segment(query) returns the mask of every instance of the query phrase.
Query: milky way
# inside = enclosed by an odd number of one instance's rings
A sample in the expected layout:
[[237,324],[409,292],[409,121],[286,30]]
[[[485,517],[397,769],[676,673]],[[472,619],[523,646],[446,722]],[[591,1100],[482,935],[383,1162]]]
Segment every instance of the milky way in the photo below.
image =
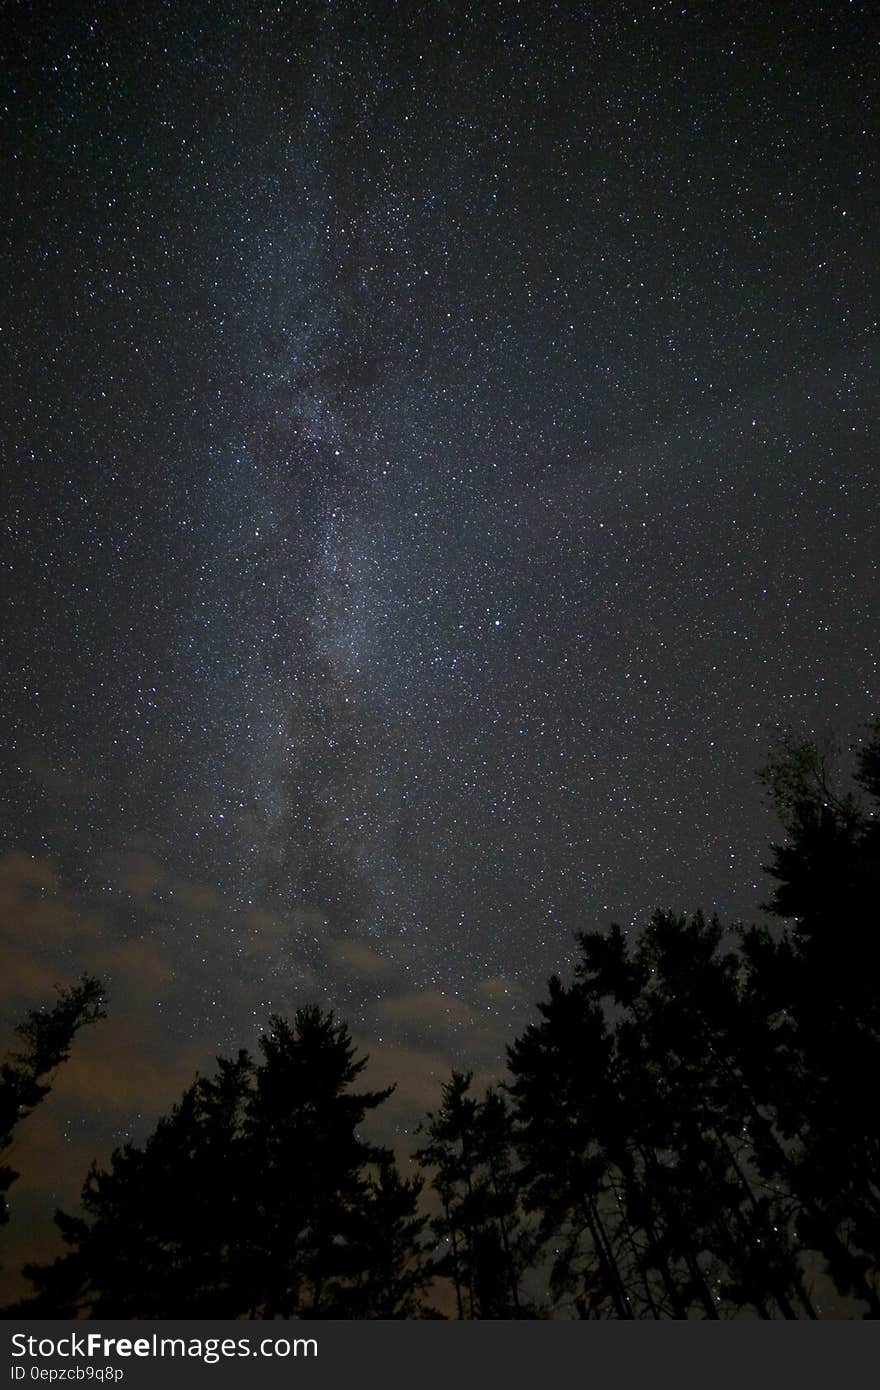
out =
[[[772,827],[753,775],[781,728],[854,730],[876,700],[876,255],[869,232],[874,151],[865,128],[868,14],[858,6],[723,6],[209,6],[181,5],[20,12],[6,84],[16,191],[4,409],[10,478],[5,700],[11,751],[7,847],[56,872],[79,913],[97,913],[103,941],[156,945],[168,962],[150,1027],[229,1046],[267,1009],[319,993],[363,1031],[425,1042],[417,992],[448,999],[450,1028],[468,1044],[488,998],[536,999],[550,970],[566,970],[574,931],[616,920],[635,925],[658,905],[754,918],[768,890],[759,866]],[[38,947],[74,973],[83,957],[76,934]]]

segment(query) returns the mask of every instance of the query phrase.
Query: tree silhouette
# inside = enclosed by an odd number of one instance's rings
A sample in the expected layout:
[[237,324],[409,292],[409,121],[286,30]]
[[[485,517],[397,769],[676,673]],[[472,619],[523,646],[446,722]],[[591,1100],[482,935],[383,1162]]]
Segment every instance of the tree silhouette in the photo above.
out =
[[[12,1146],[16,1128],[50,1092],[54,1071],[68,1059],[74,1037],[81,1028],[106,1017],[103,1006],[104,990],[102,981],[85,973],[76,985],[61,990],[52,1008],[31,1009],[14,1031],[23,1044],[0,1065],[0,1158],[5,1158]],[[5,1194],[20,1175],[16,1169],[4,1163],[0,1168],[0,1225],[9,1221],[9,1208]]]
[[[675,1221],[685,1219],[692,1252],[709,1261],[715,1276],[713,1298],[736,1309],[750,1304],[759,1317],[796,1317],[795,1304],[807,1316],[814,1316],[786,1230],[786,1213],[771,1190],[757,1185],[749,1136],[754,1107],[739,1054],[747,1033],[740,995],[740,959],[718,920],[656,912],[632,951],[641,989],[627,1003],[632,1026],[640,1035],[652,1084],[651,1095],[667,1130],[663,1138],[665,1180],[672,1176]],[[591,954],[589,937],[580,938],[586,962]]]
[[369,1179],[368,1201],[362,1209],[358,1235],[359,1269],[357,1280],[349,1291],[341,1317],[355,1318],[407,1319],[425,1316],[424,1294],[433,1277],[422,1236],[428,1220],[419,1211],[422,1183],[420,1178],[404,1179],[388,1155],[380,1159],[377,1173]]
[[777,882],[768,909],[791,925],[778,941],[767,931],[753,931],[744,937],[750,991],[774,1025],[764,1070],[766,1094],[782,1144],[781,1152],[768,1145],[763,1155],[765,1168],[789,1186],[799,1207],[798,1230],[803,1244],[822,1252],[838,1289],[866,1301],[871,1316],[880,1316],[880,1117],[866,1090],[865,1077],[880,1075],[880,837],[876,815],[880,797],[880,726],[874,725],[857,751],[854,790],[842,789],[838,748],[787,739],[775,752],[762,775],[787,837],[773,848],[768,870]]
[[512,1136],[509,1112],[502,1096],[491,1088],[482,1102],[470,1093],[474,1073],[453,1071],[449,1082],[443,1086],[441,1110],[428,1114],[420,1129],[429,1141],[416,1152],[417,1162],[432,1173],[431,1186],[439,1198],[441,1209],[431,1222],[433,1233],[446,1252],[434,1265],[434,1273],[452,1280],[458,1318],[483,1319],[533,1316],[533,1311],[521,1295],[520,1283],[531,1254],[531,1242],[519,1210],[519,1184],[512,1166]]
[[652,1317],[727,1317],[750,1307],[759,1318],[816,1316],[790,1235],[789,1206],[777,1190],[762,1181],[752,1150],[749,1132],[755,1106],[738,1052],[745,1023],[740,997],[740,962],[735,950],[721,948],[724,935],[719,922],[658,912],[630,948],[620,928],[578,936],[581,953],[571,988],[551,979],[548,1000],[538,1006],[544,1021],[531,1027],[510,1049],[511,1086],[528,1204],[541,1213],[541,1232],[552,1251],[551,1290],[556,1298],[570,1297],[581,1316]]
[[418,1186],[399,1179],[389,1151],[361,1140],[357,1127],[391,1092],[350,1090],[367,1061],[356,1057],[347,1027],[315,1007],[298,1011],[292,1026],[276,1015],[260,1041],[260,1062],[241,1051],[234,1060],[219,1058],[215,1077],[197,1079],[141,1148],[130,1145],[114,1152],[109,1170],[91,1169],[81,1195],[85,1217],[55,1216],[69,1251],[51,1265],[26,1269],[37,1290],[29,1311],[98,1317],[331,1317],[408,1315],[418,1307],[421,1218],[416,1215]]
[[510,1090],[513,1099],[526,1205],[539,1215],[539,1233],[543,1244],[554,1243],[549,1285],[556,1300],[571,1296],[583,1315],[604,1315],[609,1308],[621,1319],[635,1316],[622,1265],[622,1255],[602,1201],[612,1190],[611,1162],[604,1140],[616,1095],[610,1069],[613,1041],[600,1008],[589,1001],[583,988],[567,988],[554,976],[549,983],[549,1000],[538,1004],[543,1023],[531,1025],[509,1050]]

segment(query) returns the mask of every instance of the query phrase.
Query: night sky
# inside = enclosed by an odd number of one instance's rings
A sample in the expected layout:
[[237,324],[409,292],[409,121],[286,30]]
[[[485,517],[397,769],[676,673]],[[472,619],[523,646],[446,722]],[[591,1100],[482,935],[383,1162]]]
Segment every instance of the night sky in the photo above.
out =
[[879,474],[874,424],[878,396],[876,38],[868,3],[595,4],[75,3],[7,7],[2,98],[7,222],[2,325],[4,802],[0,872],[8,1024],[88,968],[108,980],[110,1019],[84,1036],[22,1147],[11,1238],[73,1198],[92,1155],[146,1131],[215,1052],[251,1045],[267,1016],[314,1000],[335,1008],[373,1059],[371,1079],[401,1081],[386,1121],[403,1143],[454,1062],[490,1076],[552,973],[570,969],[575,930],[642,922],[656,906],[755,920],[770,888],[760,866],[775,827],[754,775],[782,728],[850,735],[877,710]]

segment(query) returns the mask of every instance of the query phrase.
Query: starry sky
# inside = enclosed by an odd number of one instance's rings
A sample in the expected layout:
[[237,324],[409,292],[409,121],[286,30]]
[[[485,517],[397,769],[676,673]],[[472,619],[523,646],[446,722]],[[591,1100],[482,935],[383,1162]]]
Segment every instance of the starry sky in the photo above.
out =
[[335,1008],[374,1057],[376,1079],[401,1081],[387,1113],[400,1135],[431,1105],[452,1062],[491,1073],[552,972],[570,967],[575,930],[642,921],[657,906],[756,920],[769,888],[760,866],[775,829],[754,774],[782,729],[850,734],[877,710],[878,351],[876,37],[867,3],[415,3],[110,2],[10,6],[2,66],[7,228],[2,329],[4,802],[0,867],[8,1022],[87,968],[107,978],[112,1017],[82,1041],[29,1144],[30,1177],[12,1193],[31,1216],[71,1190],[56,1170],[63,1141],[75,1190],[93,1152],[145,1128],[216,1051],[250,1045],[269,1012],[317,1000]]

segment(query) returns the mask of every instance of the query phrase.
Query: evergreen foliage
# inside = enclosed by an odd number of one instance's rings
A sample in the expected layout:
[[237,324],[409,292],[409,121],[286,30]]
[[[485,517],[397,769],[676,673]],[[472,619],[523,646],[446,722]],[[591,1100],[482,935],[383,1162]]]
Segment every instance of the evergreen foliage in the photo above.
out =
[[[14,1030],[22,1045],[0,1065],[0,1159],[4,1159],[11,1149],[18,1125],[29,1116],[50,1091],[55,1071],[68,1059],[74,1037],[81,1028],[105,1017],[102,982],[85,973],[76,985],[59,991],[57,1000],[51,1008],[31,1009]],[[5,1194],[20,1175],[16,1169],[4,1163],[0,1167],[0,1225],[9,1221],[9,1209]]]
[[81,1194],[85,1217],[55,1216],[69,1251],[51,1265],[26,1270],[37,1291],[27,1309],[47,1316],[329,1318],[410,1316],[418,1311],[422,1274],[417,1183],[399,1178],[390,1151],[362,1140],[357,1127],[391,1092],[351,1090],[367,1061],[357,1057],[346,1026],[313,1006],[297,1012],[293,1025],[276,1016],[260,1040],[260,1061],[243,1051],[234,1059],[219,1058],[214,1078],[198,1078],[141,1149],[131,1144],[114,1152],[109,1171],[92,1167]]
[[439,1200],[440,1212],[431,1221],[432,1232],[445,1253],[434,1263],[433,1274],[447,1277],[453,1285],[458,1318],[472,1319],[520,1318],[531,1315],[520,1286],[533,1252],[533,1241],[521,1217],[510,1110],[500,1092],[491,1088],[481,1101],[470,1093],[474,1074],[455,1071],[443,1088],[441,1110],[428,1114],[420,1130],[428,1140],[415,1154],[422,1167],[433,1173],[431,1187]]

